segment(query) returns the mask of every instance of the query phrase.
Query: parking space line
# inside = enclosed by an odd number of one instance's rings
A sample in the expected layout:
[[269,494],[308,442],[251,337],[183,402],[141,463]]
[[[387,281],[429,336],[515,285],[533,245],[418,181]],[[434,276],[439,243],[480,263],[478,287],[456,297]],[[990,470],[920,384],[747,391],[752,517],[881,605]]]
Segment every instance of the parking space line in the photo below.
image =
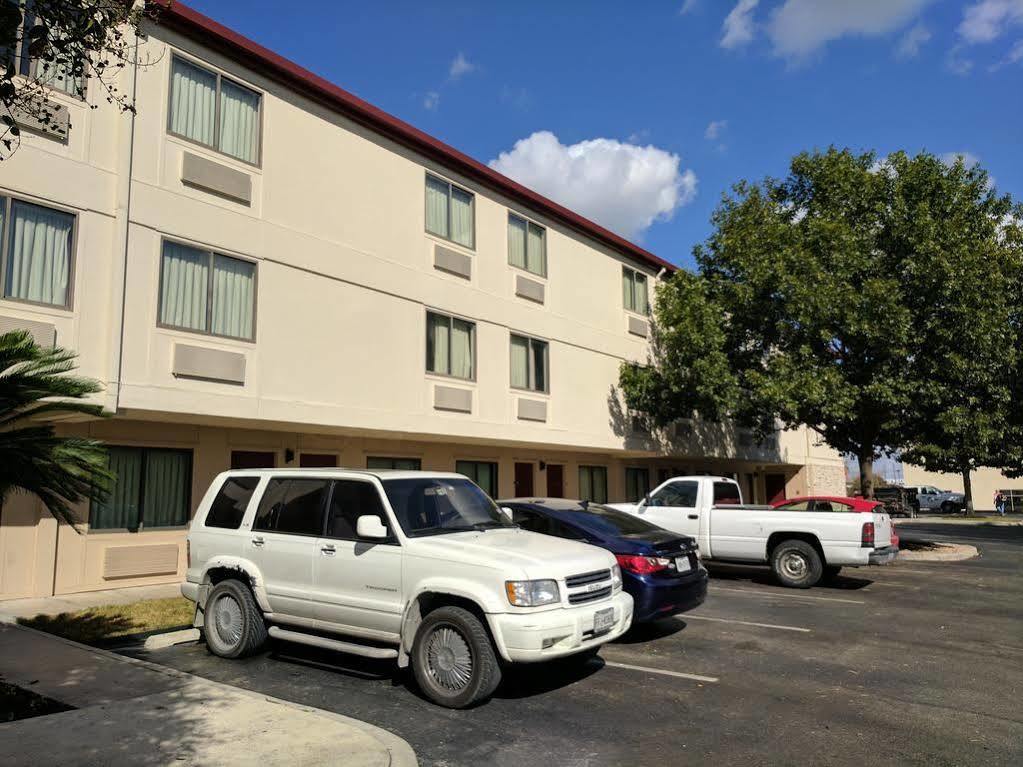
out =
[[691,619],[743,625],[791,631],[805,633],[810,633],[811,629],[805,628],[755,622],[706,616],[689,614],[684,615],[683,620],[687,621]]
[[865,601],[831,597],[826,597],[798,594],[752,589],[737,589],[717,586],[713,585],[709,591],[710,594],[721,592],[726,592],[753,595],[760,595],[772,597],[780,597],[794,599],[824,601],[854,604],[865,604]]
[[687,679],[709,683],[716,683],[720,680],[716,677],[712,677],[673,671],[607,661],[603,662],[607,666],[623,669]]

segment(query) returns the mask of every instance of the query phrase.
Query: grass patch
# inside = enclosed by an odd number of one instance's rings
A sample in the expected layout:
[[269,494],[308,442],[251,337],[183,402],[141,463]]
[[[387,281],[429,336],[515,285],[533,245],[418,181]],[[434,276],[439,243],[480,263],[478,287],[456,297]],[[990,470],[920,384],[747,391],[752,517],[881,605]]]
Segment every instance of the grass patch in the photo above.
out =
[[8,722],[72,710],[74,707],[70,706],[0,680],[0,723]]
[[20,624],[86,644],[101,644],[125,636],[192,626],[194,603],[182,597],[144,600],[128,604],[103,606],[54,616],[42,615],[26,619],[19,619]]

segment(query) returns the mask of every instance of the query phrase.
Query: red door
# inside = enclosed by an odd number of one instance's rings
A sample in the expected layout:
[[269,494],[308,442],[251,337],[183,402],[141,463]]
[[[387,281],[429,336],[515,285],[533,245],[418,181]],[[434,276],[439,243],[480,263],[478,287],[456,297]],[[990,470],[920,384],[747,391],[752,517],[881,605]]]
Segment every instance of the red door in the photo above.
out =
[[786,499],[786,493],[785,488],[786,482],[786,478],[784,474],[765,474],[765,486],[767,498],[767,503],[772,505]]
[[514,495],[519,498],[532,497],[534,494],[534,486],[533,482],[534,466],[532,463],[520,463],[516,462],[514,468]]
[[564,466],[547,464],[547,496],[551,498],[560,498],[564,497]]

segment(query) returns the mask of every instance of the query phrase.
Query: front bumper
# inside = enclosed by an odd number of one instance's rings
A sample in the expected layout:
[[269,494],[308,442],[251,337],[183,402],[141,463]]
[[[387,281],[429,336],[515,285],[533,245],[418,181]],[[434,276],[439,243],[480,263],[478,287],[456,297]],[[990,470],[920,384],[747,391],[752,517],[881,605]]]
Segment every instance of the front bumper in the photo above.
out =
[[[504,659],[513,662],[536,662],[570,655],[612,641],[627,631],[633,619],[633,598],[622,590],[610,599],[591,604],[531,613],[505,613],[488,615],[489,624],[499,651]],[[613,607],[614,620],[611,630],[598,636],[592,636],[595,612]]]
[[626,577],[625,586],[634,599],[634,614],[633,621],[637,623],[650,621],[675,615],[697,607],[706,600],[709,576],[707,572],[702,566],[688,578],[662,579],[638,576]]
[[187,581],[182,582],[180,589],[182,596],[191,601],[197,603],[199,599],[200,584]]
[[891,563],[897,556],[899,550],[897,546],[890,546],[882,548],[874,549],[869,556],[869,565],[881,565]]

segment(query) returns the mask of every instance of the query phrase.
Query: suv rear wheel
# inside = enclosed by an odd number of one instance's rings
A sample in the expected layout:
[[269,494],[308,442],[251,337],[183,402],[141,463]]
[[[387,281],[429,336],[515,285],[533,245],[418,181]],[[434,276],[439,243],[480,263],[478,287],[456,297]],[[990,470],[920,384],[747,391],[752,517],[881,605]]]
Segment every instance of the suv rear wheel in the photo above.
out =
[[221,582],[213,589],[206,603],[204,618],[204,633],[209,650],[215,655],[226,658],[240,658],[258,651],[267,641],[266,626],[261,612],[250,589],[238,580],[229,579]]
[[791,538],[780,543],[772,550],[771,565],[774,575],[784,586],[796,588],[809,588],[819,582],[823,574],[823,563],[821,557],[813,546],[805,541]]
[[417,683],[425,695],[439,705],[451,708],[465,708],[488,699],[497,687],[501,678],[501,670],[487,631],[478,618],[463,608],[451,606],[435,609],[424,618],[417,631],[412,650],[412,666]]

